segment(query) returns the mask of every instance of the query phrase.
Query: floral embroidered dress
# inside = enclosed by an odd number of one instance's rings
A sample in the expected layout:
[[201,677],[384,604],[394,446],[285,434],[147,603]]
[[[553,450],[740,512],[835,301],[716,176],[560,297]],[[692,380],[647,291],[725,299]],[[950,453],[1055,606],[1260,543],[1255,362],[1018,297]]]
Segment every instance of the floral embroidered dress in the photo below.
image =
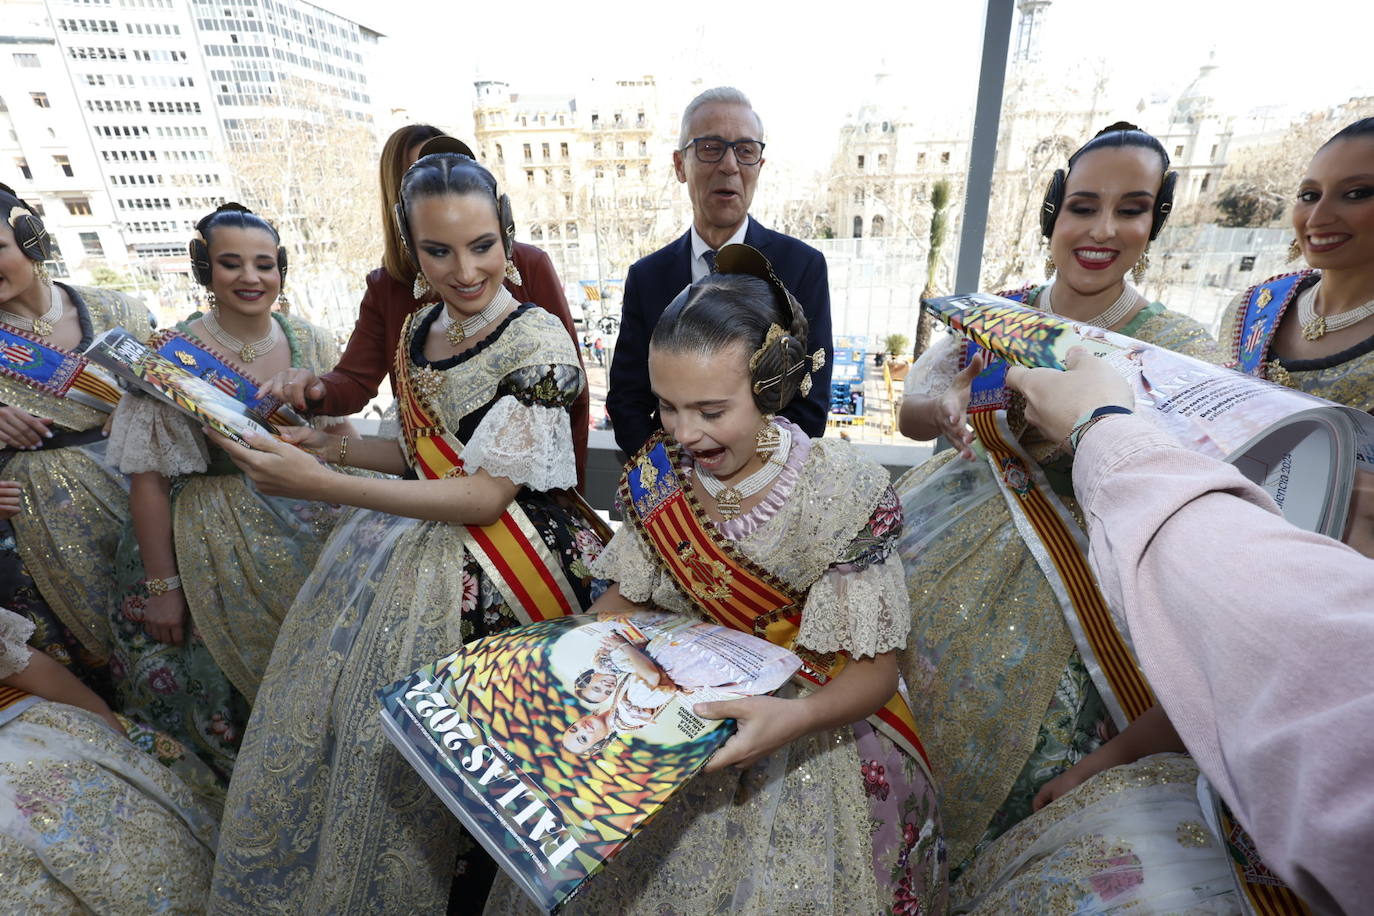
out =
[[[564,913],[600,914],[944,913],[945,855],[934,789],[916,764],[866,721],[808,735],[778,750],[743,772],[733,768],[694,777],[629,845],[570,902]],[[895,545],[902,526],[900,510],[885,473],[844,443],[808,439],[800,429],[780,418],[794,435],[786,466],[759,507],[717,526],[748,558],[792,587],[807,592],[797,643],[820,653],[842,651],[859,658],[901,648],[909,630],[909,610]],[[630,523],[623,524],[592,569],[617,584],[623,597],[675,612],[700,615],[656,559],[653,547]],[[534,912],[525,897],[505,876],[500,876],[487,907],[487,915]],[[806,692],[789,683],[777,695],[794,697]]]
[[[1030,816],[1032,799],[1042,786],[1116,734],[1105,703],[1078,653],[1058,596],[1040,568],[1046,550],[1032,532],[1019,530],[998,482],[1000,477],[984,452],[968,463],[950,449],[908,472],[895,485],[908,521],[899,546],[915,623],[902,665],[913,700],[913,710],[941,788],[942,810],[950,849],[954,896],[963,899],[962,874],[998,836]],[[1201,325],[1154,302],[1143,310],[1119,332],[1213,363],[1222,362],[1220,350]],[[1009,418],[1024,448],[1038,461],[1059,500],[1082,522],[1071,492],[1071,459],[1027,425],[1015,404]],[[938,396],[958,370],[961,338],[943,338],[917,361],[906,381],[907,391]],[[1026,292],[1032,306],[1043,288]],[[1050,814],[1043,813],[1032,821],[1041,825]]]
[[[253,711],[226,806],[210,907],[215,913],[443,913],[452,889],[465,910],[479,904],[487,889],[479,879],[464,884],[462,873],[490,863],[444,806],[381,733],[377,691],[468,641],[515,625],[521,620],[466,545],[463,527],[356,509],[339,523],[286,618]],[[532,305],[522,305],[478,345],[453,358],[432,363],[423,356],[423,344],[442,303],[416,315],[400,342],[406,366],[438,419],[466,445],[461,456],[469,474],[481,468],[522,485],[515,499],[575,589],[582,609],[593,600],[589,562],[603,546],[589,522],[551,491],[575,486],[577,475],[567,409],[585,384],[573,345],[558,319]]]
[[[11,521],[0,521],[0,603],[35,622],[34,645],[68,667],[99,694],[110,695],[106,662],[109,651],[108,610],[116,601],[114,555],[127,515],[128,480],[106,459],[106,441],[100,434],[108,414],[72,400],[53,396],[0,373],[0,403],[52,420],[53,437],[38,451],[0,450],[0,479],[16,480],[23,485],[23,510]],[[151,333],[148,311],[140,302],[120,292],[59,284],[76,308],[83,337],[76,350],[84,350],[98,334],[120,325],[141,339]]]
[[[1338,353],[1314,359],[1287,359],[1271,353],[1272,331],[1270,337],[1248,342],[1250,347],[1271,358],[1263,362],[1263,377],[1307,393],[1366,411],[1374,410],[1374,335]],[[1232,363],[1238,360],[1247,330],[1240,326],[1240,315],[1252,291],[1247,291],[1232,301],[1221,319],[1219,337]],[[1289,301],[1321,279],[1318,271],[1304,271],[1293,291]],[[1285,316],[1281,315],[1272,325],[1275,330]],[[1272,278],[1259,286],[1263,287],[1280,278]],[[1279,307],[1293,308],[1290,303]]]
[[[156,472],[172,480],[172,524],[177,568],[193,624],[182,646],[160,643],[145,632],[141,617],[148,593],[132,520],[125,528],[117,552],[119,601],[108,609],[114,649],[111,661],[120,710],[172,734],[228,779],[259,683],[266,669],[280,625],[340,512],[336,506],[261,494],[220,449],[210,449],[198,424],[186,415],[145,395],[127,394],[114,413],[109,447],[110,459],[125,473]],[[337,361],[337,349],[329,332],[295,318],[273,313],[291,348],[291,365],[323,373]],[[197,312],[177,327],[187,336]]]
[[[173,740],[126,723],[133,741],[115,734],[97,714],[73,706],[32,697],[0,711],[0,871],[5,912],[32,914],[144,914],[152,912],[194,913],[202,911],[216,842],[216,809],[213,803],[214,777],[201,761],[185,756]],[[35,626],[25,618],[0,607],[0,680],[18,674],[30,663],[27,645]]]

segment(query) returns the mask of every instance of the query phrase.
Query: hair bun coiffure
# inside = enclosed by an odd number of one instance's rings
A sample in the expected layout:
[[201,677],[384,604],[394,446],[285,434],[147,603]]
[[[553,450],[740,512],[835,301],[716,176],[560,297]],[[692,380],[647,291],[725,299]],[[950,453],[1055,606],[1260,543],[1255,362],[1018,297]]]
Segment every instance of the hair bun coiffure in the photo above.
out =
[[763,413],[775,413],[786,407],[797,394],[807,395],[811,387],[811,373],[824,365],[825,352],[806,353],[809,325],[801,307],[774,272],[766,257],[747,245],[728,245],[716,252],[716,270],[679,294],[660,317],[652,335],[651,346],[671,351],[716,352],[730,345],[742,347],[747,354],[750,385],[755,403]]
[[1070,156],[1065,169],[1056,169],[1049,181],[1043,201],[1040,219],[1042,234],[1046,239],[1050,238],[1063,205],[1068,174],[1083,155],[1096,149],[1132,146],[1150,150],[1160,156],[1163,172],[1160,187],[1155,196],[1149,240],[1156,240],[1172,210],[1174,193],[1179,173],[1170,170],[1170,157],[1159,140],[1133,123],[1125,121],[1117,121],[1102,129]]
[[0,183],[0,219],[4,219],[10,226],[14,233],[16,242],[25,256],[36,262],[41,262],[51,258],[51,240],[42,219],[29,210],[27,206],[8,185]]
[[277,244],[277,264],[281,280],[285,281],[287,273],[287,251],[281,244],[279,233],[269,222],[244,205],[236,202],[225,202],[199,220],[195,226],[195,235],[188,244],[188,249],[193,277],[202,287],[210,288],[212,272],[209,250],[210,239],[217,228],[226,226],[260,229],[267,232]]

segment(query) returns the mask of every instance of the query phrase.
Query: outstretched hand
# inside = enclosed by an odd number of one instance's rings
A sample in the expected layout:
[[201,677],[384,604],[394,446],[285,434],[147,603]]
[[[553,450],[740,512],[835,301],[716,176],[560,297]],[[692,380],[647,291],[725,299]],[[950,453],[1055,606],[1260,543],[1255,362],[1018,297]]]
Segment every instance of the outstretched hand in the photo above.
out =
[[321,499],[320,490],[332,472],[322,466],[316,459],[300,448],[271,436],[246,433],[247,446],[230,439],[206,427],[205,432],[209,441],[223,449],[231,459],[254,483],[259,491],[267,495],[306,499]]
[[965,368],[957,373],[944,393],[938,398],[936,406],[939,432],[965,460],[974,460],[975,456],[971,448],[975,435],[967,424],[967,411],[971,396],[971,388],[974,380],[989,364],[988,352],[980,350]]
[[261,396],[273,396],[290,404],[298,410],[305,410],[309,401],[318,401],[325,396],[325,387],[312,370],[294,367],[283,370],[272,377],[258,390]]
[[1135,399],[1131,385],[1102,358],[1091,355],[1084,347],[1072,347],[1065,358],[1066,369],[1009,367],[1006,378],[1006,384],[1026,397],[1026,419],[1043,432],[1050,441],[1059,441],[1067,438],[1080,417],[1102,406],[1121,406],[1134,409]]
[[22,485],[15,481],[0,480],[0,519],[9,519],[18,514],[22,508]]
[[705,772],[715,772],[732,765],[744,770],[763,757],[810,732],[810,720],[800,700],[766,696],[753,696],[732,700],[698,703],[692,709],[698,716],[708,719],[734,718],[738,729],[715,753],[705,767]]

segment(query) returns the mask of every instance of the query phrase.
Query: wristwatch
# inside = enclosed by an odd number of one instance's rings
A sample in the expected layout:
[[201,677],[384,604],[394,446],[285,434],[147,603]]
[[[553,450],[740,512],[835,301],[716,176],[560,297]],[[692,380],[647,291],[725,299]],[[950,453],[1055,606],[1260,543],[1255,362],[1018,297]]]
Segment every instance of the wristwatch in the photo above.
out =
[[181,581],[179,575],[175,575],[167,578],[162,578],[150,577],[145,579],[145,583],[149,595],[154,597],[163,595],[170,591],[181,588]]

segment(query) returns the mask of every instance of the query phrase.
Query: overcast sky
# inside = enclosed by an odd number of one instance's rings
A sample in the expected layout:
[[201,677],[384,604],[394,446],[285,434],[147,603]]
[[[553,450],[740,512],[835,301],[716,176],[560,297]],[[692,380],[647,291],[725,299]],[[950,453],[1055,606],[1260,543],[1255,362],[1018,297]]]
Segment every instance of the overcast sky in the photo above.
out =
[[[591,79],[624,79],[649,74],[689,99],[694,78],[706,85],[734,84],[748,92],[767,123],[771,162],[787,158],[800,167],[823,168],[834,152],[837,127],[871,92],[874,72],[890,72],[890,91],[936,123],[969,118],[978,70],[984,5],[976,0],[883,0],[841,3],[787,2],[646,4],[640,0],[522,0],[518,3],[456,4],[445,0],[322,0],[387,34],[373,87],[384,108],[405,107],[414,118],[469,126],[473,81],[479,74],[534,93],[569,91]],[[1053,72],[1096,57],[1107,60],[1126,117],[1128,100],[1176,94],[1215,50],[1217,100],[1223,109],[1238,116],[1264,105],[1280,105],[1294,111],[1323,107],[1374,91],[1368,0],[1248,0],[1053,0],[1042,28],[1043,64]]]

